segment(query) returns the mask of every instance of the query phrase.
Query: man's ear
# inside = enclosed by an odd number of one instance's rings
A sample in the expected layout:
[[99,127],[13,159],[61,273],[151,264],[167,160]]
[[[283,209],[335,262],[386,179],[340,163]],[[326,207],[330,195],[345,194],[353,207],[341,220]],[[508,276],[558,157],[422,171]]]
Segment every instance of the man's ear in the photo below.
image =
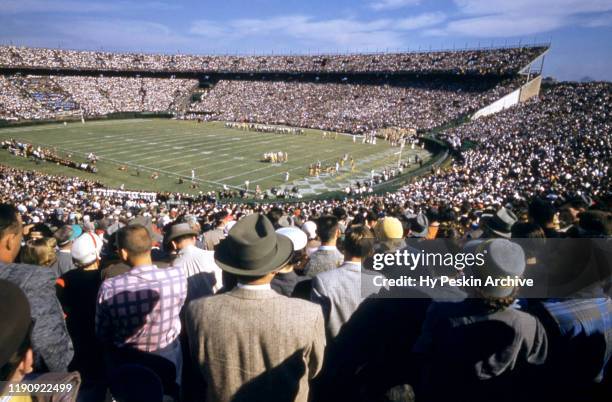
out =
[[[3,248],[9,251],[13,251],[14,245],[14,240],[17,235],[16,233],[12,233],[8,232],[10,233],[5,234],[5,236],[0,239],[0,248]],[[22,245],[18,244],[17,246],[19,247]]]
[[119,249],[118,252],[119,255],[122,261],[128,261],[128,254],[127,250],[123,249]]
[[20,378],[28,374],[33,372],[33,365],[34,361],[32,348],[28,348],[22,360],[21,361],[18,366],[15,374],[19,374]]

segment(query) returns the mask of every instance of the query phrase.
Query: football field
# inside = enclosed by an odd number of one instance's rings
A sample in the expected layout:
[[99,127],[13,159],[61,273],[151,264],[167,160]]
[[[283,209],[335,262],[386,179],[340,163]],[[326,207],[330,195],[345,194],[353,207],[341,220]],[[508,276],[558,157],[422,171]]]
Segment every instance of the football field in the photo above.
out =
[[[10,154],[5,150],[0,150],[0,163],[26,169],[33,169],[51,174],[76,175],[99,181],[114,188],[124,185],[126,189],[193,193],[221,189],[224,185],[243,189],[247,180],[251,191],[258,185],[263,189],[297,186],[303,195],[311,195],[340,190],[356,180],[370,179],[371,171],[380,172],[386,167],[397,166],[399,148],[392,147],[380,139],[376,145],[362,144],[360,137],[355,144],[351,136],[338,134],[337,139],[322,139],[322,131],[306,130],[306,135],[263,133],[225,128],[222,122],[201,123],[159,119],[133,119],[54,124],[0,129],[0,140],[14,139],[52,149],[76,161],[85,161],[85,156],[92,151],[99,158],[98,173],[94,174],[45,162],[39,164]],[[353,172],[348,162],[335,174],[322,174],[318,177],[309,176],[309,166],[319,161],[324,166],[334,166],[346,153],[355,160]],[[401,160],[412,162],[408,171],[417,169],[413,156],[417,154],[426,162],[432,157],[425,149],[405,147]],[[287,152],[289,162],[273,164],[261,161],[264,152]],[[193,168],[198,188],[191,188],[191,172]],[[157,179],[150,178],[155,172]],[[285,181],[287,171],[290,179]],[[123,165],[128,170],[120,170]]]

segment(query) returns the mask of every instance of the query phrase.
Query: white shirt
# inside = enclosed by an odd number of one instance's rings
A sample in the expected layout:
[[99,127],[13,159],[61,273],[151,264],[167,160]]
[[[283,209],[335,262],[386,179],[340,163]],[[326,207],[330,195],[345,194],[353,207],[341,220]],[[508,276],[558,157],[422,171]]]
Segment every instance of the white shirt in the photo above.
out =
[[173,265],[183,268],[185,276],[189,279],[189,278],[201,273],[213,273],[215,278],[215,283],[212,287],[212,292],[215,293],[222,288],[222,270],[219,268],[214,259],[214,251],[209,251],[203,250],[193,245],[190,245],[180,250],[178,256]]
[[271,290],[271,286],[270,283],[257,285],[252,285],[248,284],[238,283],[237,286],[239,288],[250,290],[260,291],[265,290]]

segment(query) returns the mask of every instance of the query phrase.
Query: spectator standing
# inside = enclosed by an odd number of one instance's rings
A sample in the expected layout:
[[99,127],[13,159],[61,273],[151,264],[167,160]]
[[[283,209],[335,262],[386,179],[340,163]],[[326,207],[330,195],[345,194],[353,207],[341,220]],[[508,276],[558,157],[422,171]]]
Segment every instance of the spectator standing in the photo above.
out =
[[378,292],[381,289],[372,285],[372,281],[367,279],[368,273],[362,270],[362,264],[364,260],[372,255],[374,244],[374,235],[371,230],[360,224],[347,230],[343,244],[345,261],[338,269],[334,269],[320,273],[313,278],[312,285],[311,300],[321,306],[326,320],[326,330],[328,339],[333,339],[340,331],[343,325],[348,322],[351,316],[357,309],[361,302],[371,294]]
[[119,256],[132,268],[127,273],[110,278],[102,283],[98,296],[95,325],[97,337],[106,345],[110,353],[110,367],[114,368],[127,361],[131,361],[137,356],[147,359],[143,354],[154,354],[170,362],[175,370],[173,379],[178,385],[182,366],[181,346],[178,338],[181,328],[179,314],[185,301],[187,290],[186,279],[181,268],[176,267],[160,269],[153,265],[151,257],[152,239],[147,229],[141,225],[132,225],[121,229],[117,237]]
[[13,263],[19,253],[23,234],[23,226],[20,214],[14,206],[7,204],[0,204],[0,279],[5,279],[19,286],[28,298],[32,311],[32,316],[35,321],[32,331],[32,340],[35,362],[34,366],[36,371],[41,372],[47,371],[60,372],[66,371],[73,356],[73,346],[68,333],[61,308],[56,296],[54,286],[55,278],[53,272],[49,269],[31,265]]
[[198,232],[191,228],[188,223],[178,223],[171,226],[164,240],[164,244],[171,245],[178,255],[173,262],[173,266],[181,268],[186,276],[187,280],[187,299],[186,303],[200,297],[213,295],[219,291],[223,286],[222,279],[222,271],[216,264],[214,260],[214,251],[202,250],[196,246]]
[[193,360],[197,362],[207,387],[205,394],[197,399],[212,402],[250,400],[308,401],[309,382],[321,369],[325,341],[323,317],[319,308],[310,302],[285,297],[272,290],[270,285],[275,273],[289,262],[293,251],[291,240],[276,233],[270,221],[262,214],[253,214],[242,219],[234,226],[215,254],[218,265],[225,271],[238,276],[238,286],[227,293],[199,299],[189,304],[186,315],[187,331]]
[[337,241],[340,234],[338,220],[335,216],[321,216],[317,221],[317,234],[321,242],[321,245],[316,252],[312,253],[309,261],[306,265],[304,270],[306,275],[312,278],[318,274],[339,267],[344,260],[344,256],[336,247]]
[[56,253],[57,257],[57,261],[52,266],[58,278],[70,270],[75,268],[71,254],[72,242],[79,237],[82,231],[80,225],[64,225],[57,230],[54,234],[54,236],[57,241],[58,249]]

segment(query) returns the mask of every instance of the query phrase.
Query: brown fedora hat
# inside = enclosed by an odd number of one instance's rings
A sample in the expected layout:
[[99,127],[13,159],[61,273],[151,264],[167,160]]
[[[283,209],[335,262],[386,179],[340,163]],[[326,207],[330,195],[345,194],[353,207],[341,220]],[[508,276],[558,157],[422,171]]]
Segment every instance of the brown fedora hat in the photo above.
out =
[[272,224],[267,217],[261,214],[253,214],[242,219],[233,226],[225,239],[221,241],[215,253],[215,259],[219,267],[223,270],[230,273],[247,276],[261,276],[280,268],[287,264],[293,254],[293,246],[291,240],[287,237],[276,233]]

